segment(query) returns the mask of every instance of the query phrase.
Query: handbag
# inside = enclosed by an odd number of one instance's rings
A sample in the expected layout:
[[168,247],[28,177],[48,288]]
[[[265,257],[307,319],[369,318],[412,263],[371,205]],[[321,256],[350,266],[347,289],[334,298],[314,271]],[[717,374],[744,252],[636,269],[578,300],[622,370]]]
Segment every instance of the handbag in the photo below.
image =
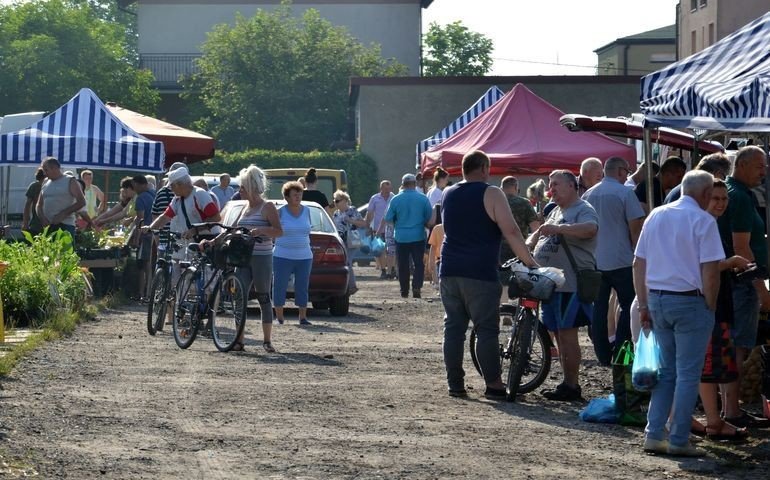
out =
[[577,265],[566,240],[563,235],[559,235],[561,244],[576,275],[577,287],[577,294],[580,301],[586,303],[593,303],[598,297],[602,279],[602,273],[595,269],[578,269]]
[[630,426],[644,426],[647,422],[647,413],[650,396],[650,392],[640,391],[634,388],[632,380],[632,365],[634,361],[633,345],[629,340],[625,340],[612,361],[613,391],[618,422],[623,425]]
[[356,229],[349,229],[346,236],[346,242],[348,249],[357,249],[361,247],[362,243],[360,230]]

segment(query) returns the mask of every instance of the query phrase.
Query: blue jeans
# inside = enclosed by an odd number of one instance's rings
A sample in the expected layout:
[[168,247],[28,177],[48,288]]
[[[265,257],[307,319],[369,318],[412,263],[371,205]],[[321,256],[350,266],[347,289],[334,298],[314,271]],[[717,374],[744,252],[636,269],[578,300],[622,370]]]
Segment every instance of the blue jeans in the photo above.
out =
[[499,305],[502,288],[501,283],[458,277],[442,277],[440,283],[441,299],[445,310],[443,351],[449,390],[460,390],[464,388],[464,379],[465,373],[462,366],[465,346],[465,335],[471,319],[476,330],[476,355],[486,383],[490,384],[499,379],[501,374],[499,344]]
[[290,277],[293,272],[294,276],[294,302],[297,307],[306,308],[308,304],[308,297],[309,281],[312,264],[312,259],[300,260],[294,260],[273,256],[273,302],[275,307],[284,307],[286,301],[287,289]]
[[613,355],[613,347],[608,340],[608,305],[611,289],[615,289],[620,307],[620,316],[616,326],[615,345],[620,346],[626,340],[631,340],[630,319],[630,307],[635,296],[632,267],[626,267],[602,272],[602,279],[598,297],[594,303],[591,327],[591,338],[596,356],[599,362],[604,365],[610,365]]
[[657,440],[664,440],[664,427],[671,412],[672,419],[669,440],[671,445],[682,446],[688,444],[691,424],[691,419],[698,393],[698,389],[705,358],[706,348],[710,340],[715,320],[714,312],[708,309],[703,297],[650,294],[648,302],[655,336],[660,348],[661,358],[661,366],[658,383],[651,392],[651,399],[648,414],[648,422],[645,430],[647,437]]
[[419,290],[422,288],[424,279],[424,264],[425,240],[405,243],[396,242],[396,251],[398,272],[398,276],[401,293],[405,294],[409,292],[410,269],[410,257],[414,266],[414,272],[412,280],[412,290]]

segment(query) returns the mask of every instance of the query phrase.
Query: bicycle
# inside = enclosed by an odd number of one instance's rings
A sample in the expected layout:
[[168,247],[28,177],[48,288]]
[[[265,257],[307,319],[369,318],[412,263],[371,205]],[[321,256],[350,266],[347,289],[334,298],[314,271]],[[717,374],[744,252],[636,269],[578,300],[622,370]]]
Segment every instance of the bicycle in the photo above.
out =
[[[163,252],[162,256],[158,258],[152,281],[148,304],[147,329],[149,334],[153,336],[159,331],[162,331],[166,320],[168,305],[173,304],[175,291],[172,285],[173,258],[173,254],[181,248],[180,244],[176,240],[180,238],[179,234],[171,232],[165,232],[169,235],[165,245],[165,249],[158,249],[159,252]],[[154,230],[153,233],[158,234],[162,230]]]
[[[553,344],[547,329],[538,319],[538,312],[540,301],[549,299],[557,285],[537,269],[527,269],[526,273],[522,269],[513,272],[509,284],[508,295],[511,300],[517,300],[517,304],[507,303],[500,304],[500,315],[503,328],[508,327],[503,335],[506,341],[499,344],[501,370],[506,382],[506,401],[515,401],[516,395],[530,393],[544,383],[551,369]],[[469,346],[472,361],[479,374],[483,374],[475,352],[476,346],[476,328],[471,331]],[[519,261],[515,259],[510,259],[500,267],[500,271],[511,270]]]
[[236,226],[228,226],[218,223],[207,223],[193,224],[193,229],[220,227],[227,233],[219,236],[212,242],[208,242],[202,250],[200,243],[191,243],[186,249],[194,254],[192,260],[180,262],[182,272],[176,287],[173,329],[175,342],[180,348],[185,349],[192,345],[201,328],[201,319],[208,319],[203,329],[210,334],[217,349],[222,352],[230,351],[235,345],[243,332],[246,317],[248,294],[241,280],[235,273],[234,267],[249,265],[255,239],[248,232],[248,228]]

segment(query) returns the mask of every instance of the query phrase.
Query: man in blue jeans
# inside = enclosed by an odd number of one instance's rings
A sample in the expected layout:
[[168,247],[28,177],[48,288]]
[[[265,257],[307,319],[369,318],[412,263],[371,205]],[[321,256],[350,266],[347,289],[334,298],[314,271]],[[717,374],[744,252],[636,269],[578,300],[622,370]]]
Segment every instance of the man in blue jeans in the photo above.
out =
[[[689,444],[689,439],[692,415],[696,400],[707,347],[714,325],[716,304],[719,287],[719,263],[725,256],[715,219],[705,211],[710,201],[714,178],[710,173],[703,171],[691,171],[684,176],[681,199],[654,209],[644,225],[636,248],[633,267],[634,283],[637,294],[643,335],[651,329],[659,346],[661,366],[658,373],[658,382],[652,390],[643,449],[648,452],[685,456],[703,456],[705,452]],[[665,427],[670,415],[671,419],[670,435],[667,441]]]
[[424,259],[426,235],[426,228],[430,226],[432,211],[428,198],[416,190],[416,176],[412,174],[405,174],[402,179],[402,191],[391,200],[385,215],[384,221],[393,224],[396,247],[396,256],[401,295],[404,299],[408,297],[410,274],[410,258],[414,267],[414,272],[412,280],[412,288],[413,298],[421,298],[421,290],[424,278]]
[[505,193],[499,188],[488,184],[490,173],[490,160],[484,152],[474,151],[465,155],[462,162],[464,180],[444,191],[442,203],[442,221],[445,231],[439,270],[441,298],[445,310],[443,352],[447,376],[449,396],[466,397],[463,364],[465,337],[469,321],[473,321],[477,333],[476,354],[486,383],[485,398],[493,400],[504,400],[506,392],[501,377],[499,350],[499,303],[502,287],[498,278],[498,258],[502,236],[506,239],[516,256],[528,266],[537,266],[526,245],[509,207]]

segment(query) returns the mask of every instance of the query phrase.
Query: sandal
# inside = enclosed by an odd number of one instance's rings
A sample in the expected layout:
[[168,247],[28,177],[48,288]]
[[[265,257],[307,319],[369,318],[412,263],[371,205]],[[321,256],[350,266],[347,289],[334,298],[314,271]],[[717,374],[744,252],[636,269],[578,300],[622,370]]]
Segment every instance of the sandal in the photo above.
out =
[[231,349],[231,351],[240,352],[244,351],[244,344],[241,342],[239,341],[235,343]]
[[691,421],[690,433],[698,437],[702,437],[706,436],[707,432],[707,427],[697,420],[694,417]]
[[268,342],[264,342],[263,345],[264,350],[268,353],[275,353],[276,351],[274,347],[272,346],[271,342],[267,341]]
[[[740,442],[745,441],[749,435],[748,431],[744,428],[739,428],[734,426],[727,422],[723,421],[719,426],[707,425],[705,428],[706,434],[706,438],[710,440]],[[724,429],[728,426],[727,430]]]

